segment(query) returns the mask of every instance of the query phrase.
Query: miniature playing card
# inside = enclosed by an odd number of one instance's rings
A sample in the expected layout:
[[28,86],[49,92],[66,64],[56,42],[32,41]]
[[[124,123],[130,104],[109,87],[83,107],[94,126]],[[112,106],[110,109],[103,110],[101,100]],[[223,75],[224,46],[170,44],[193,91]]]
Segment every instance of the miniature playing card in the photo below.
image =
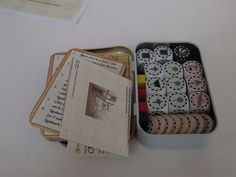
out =
[[67,97],[64,114],[64,118],[60,134],[61,138],[90,146],[109,152],[125,156],[128,156],[129,118],[131,115],[131,102],[132,82],[129,80],[102,68],[94,64],[82,59],[74,59],[72,62],[72,68],[69,81]]

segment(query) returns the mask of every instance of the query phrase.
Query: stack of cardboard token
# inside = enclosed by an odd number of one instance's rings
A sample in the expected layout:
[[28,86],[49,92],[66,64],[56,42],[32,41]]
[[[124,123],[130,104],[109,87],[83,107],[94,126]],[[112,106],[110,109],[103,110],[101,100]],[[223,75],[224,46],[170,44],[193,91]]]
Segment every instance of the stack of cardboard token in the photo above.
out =
[[200,58],[197,53],[199,53],[198,49],[191,45],[179,43],[154,43],[156,44],[147,43],[146,47],[142,46],[136,50],[137,68],[137,77],[139,110],[140,123],[145,132],[152,134],[205,134],[210,132],[215,128],[215,123],[211,115],[212,113],[211,102],[202,64]]

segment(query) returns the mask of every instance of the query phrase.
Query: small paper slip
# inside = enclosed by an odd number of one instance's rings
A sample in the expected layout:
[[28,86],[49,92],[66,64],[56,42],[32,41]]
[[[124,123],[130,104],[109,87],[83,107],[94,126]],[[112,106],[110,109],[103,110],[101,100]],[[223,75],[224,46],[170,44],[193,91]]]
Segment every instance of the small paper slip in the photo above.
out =
[[74,58],[68,84],[67,95],[64,112],[64,117],[60,133],[60,137],[71,141],[100,149],[105,151],[124,156],[128,156],[129,121],[129,119],[131,108],[131,102],[132,82],[129,80],[81,58],[79,60]]
[[0,5],[1,11],[7,11],[16,13],[20,15],[29,16],[31,17],[44,19],[57,21],[60,22],[67,22],[71,21],[75,23],[77,23],[83,14],[88,5],[88,4],[90,0],[1,0]]

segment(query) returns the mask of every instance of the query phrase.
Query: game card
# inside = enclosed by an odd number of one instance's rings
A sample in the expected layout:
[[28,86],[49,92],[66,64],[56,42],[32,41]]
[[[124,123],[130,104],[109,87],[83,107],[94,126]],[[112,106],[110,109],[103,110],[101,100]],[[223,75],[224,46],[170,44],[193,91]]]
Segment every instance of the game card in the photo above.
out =
[[[104,151],[100,150],[96,148],[90,147],[85,145],[79,144],[69,141],[68,140],[67,149],[68,153],[76,155],[93,156],[99,157],[102,156],[102,157],[107,156],[112,156],[111,154]],[[58,52],[51,56],[50,61],[48,72],[47,82],[48,84],[53,74],[54,73],[65,56],[66,54],[66,52]],[[63,140],[59,137],[59,133],[51,132],[40,129],[41,133],[44,137],[49,139],[50,140],[59,140],[57,141]]]
[[64,117],[60,134],[61,138],[94,147],[109,152],[125,156],[129,156],[128,155],[129,120],[131,109],[131,102],[132,82],[129,80],[96,65],[81,58],[75,58],[71,60],[72,64],[68,85],[67,99],[65,105]]
[[[47,84],[49,83],[52,77],[52,76],[55,72],[61,62],[65,56],[66,54],[66,52],[60,52],[53,54],[50,58],[49,68],[48,69],[47,80]],[[46,138],[50,140],[59,140],[57,141],[62,140],[59,137],[59,133],[52,132],[46,131],[42,129],[40,129],[41,134]]]
[[123,74],[125,69],[124,64],[114,61],[101,57],[99,57],[95,54],[78,49],[73,49],[67,53],[67,54],[61,62],[56,70],[46,88],[36,104],[33,110],[30,115],[30,121],[32,125],[37,127],[57,134],[60,130],[63,119],[64,108],[67,92],[67,88],[69,79],[69,75],[72,68],[72,64],[74,59],[82,58],[87,61],[92,62],[117,74]]

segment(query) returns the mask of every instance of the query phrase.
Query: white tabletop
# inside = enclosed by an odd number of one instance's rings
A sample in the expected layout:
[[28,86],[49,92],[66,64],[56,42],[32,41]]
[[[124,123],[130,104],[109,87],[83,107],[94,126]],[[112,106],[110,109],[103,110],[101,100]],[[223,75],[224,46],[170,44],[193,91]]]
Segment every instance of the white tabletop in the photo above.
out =
[[[235,138],[236,134],[235,104],[236,100],[236,85],[235,81],[236,71],[235,45],[236,39],[236,1],[232,0],[223,1],[199,0],[121,0],[117,1],[105,0],[93,0],[82,19],[78,25],[70,24],[62,24],[28,18],[7,13],[0,13],[0,141],[0,177],[22,177],[43,176],[52,177],[75,176],[126,176],[130,177],[147,176],[177,177],[202,176],[211,177],[234,176],[236,153],[235,154],[236,144]],[[67,50],[74,47],[85,48],[97,48],[121,45],[133,49],[140,41],[188,41],[197,44],[200,48],[219,120],[219,128],[209,145],[205,148],[189,150],[151,150],[141,145],[135,139],[131,144],[129,159],[117,158],[84,158],[69,156],[64,147],[57,143],[45,141],[36,129],[29,126],[28,116],[45,85],[46,77],[50,55],[55,52]]]

